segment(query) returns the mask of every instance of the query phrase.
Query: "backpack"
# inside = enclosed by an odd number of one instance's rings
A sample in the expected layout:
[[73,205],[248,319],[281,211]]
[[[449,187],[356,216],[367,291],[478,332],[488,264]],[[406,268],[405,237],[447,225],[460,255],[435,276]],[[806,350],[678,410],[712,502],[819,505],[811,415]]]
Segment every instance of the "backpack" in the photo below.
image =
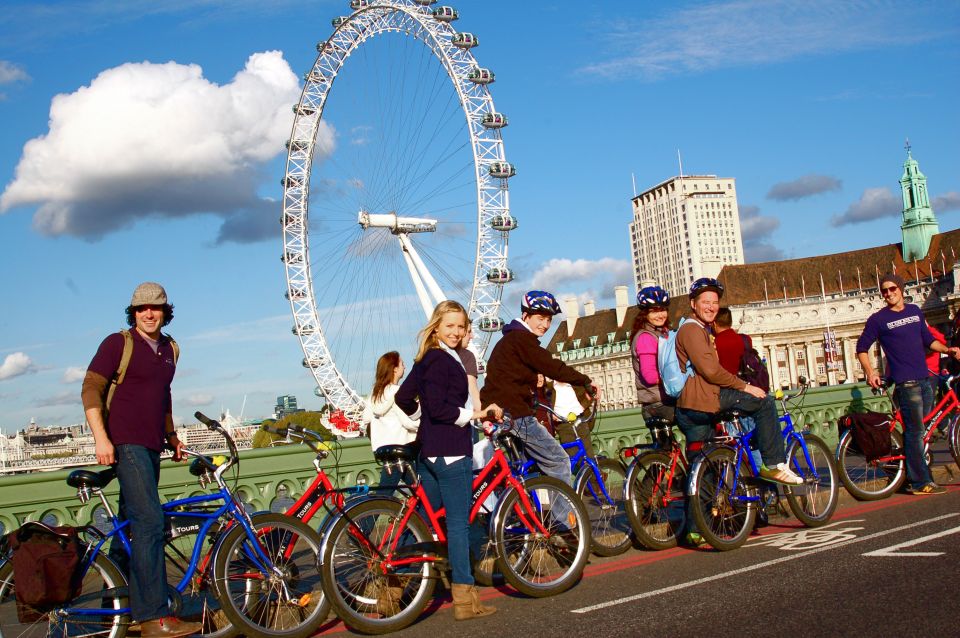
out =
[[[130,330],[124,329],[119,332],[124,338],[124,345],[119,366],[110,381],[108,387],[103,410],[103,419],[106,423],[109,408],[117,387],[123,382],[133,351],[133,338]],[[174,366],[177,362],[179,357],[179,347],[176,341],[170,336],[166,335],[170,342],[173,352]]]
[[657,365],[664,391],[667,395],[673,398],[679,397],[687,380],[695,374],[692,364],[688,361],[685,372],[681,370],[679,361],[676,351],[676,341],[678,330],[687,321],[684,317],[678,325],[677,330],[670,330],[667,335],[658,337]]
[[68,527],[50,527],[40,522],[27,522],[18,530],[7,535],[5,540],[12,554],[11,560],[14,574],[14,585],[18,620],[22,623],[33,622],[45,616],[45,612],[78,596],[81,590],[81,581],[78,570],[80,563],[81,548],[76,528]]
[[749,339],[746,335],[740,335],[744,345],[744,352],[741,358],[738,372],[738,376],[749,384],[762,389],[766,391],[770,391],[770,383],[769,374],[761,359],[759,352],[751,346]]
[[890,421],[890,415],[883,413],[869,411],[862,413],[851,413],[840,418],[838,424],[841,435],[848,429],[852,430],[854,447],[865,455],[867,462],[883,457],[888,456],[892,453],[892,445]]

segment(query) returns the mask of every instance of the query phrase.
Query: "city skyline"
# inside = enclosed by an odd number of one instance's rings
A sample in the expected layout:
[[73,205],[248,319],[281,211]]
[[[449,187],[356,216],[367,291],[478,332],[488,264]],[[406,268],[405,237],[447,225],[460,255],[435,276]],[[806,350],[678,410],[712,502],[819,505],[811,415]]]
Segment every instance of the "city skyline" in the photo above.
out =
[[[0,431],[13,433],[34,418],[41,424],[80,422],[79,381],[101,338],[123,326],[123,309],[140,280],[163,282],[177,311],[170,330],[184,350],[174,386],[174,415],[188,422],[194,410],[239,412],[246,396],[245,417],[266,417],[280,395],[293,394],[307,410],[320,407],[297,342],[284,290],[279,217],[284,148],[302,83],[334,16],[349,14],[349,2],[265,3],[206,1],[196,3],[14,2],[0,22],[0,150],[0,233],[4,246],[0,328]],[[477,60],[497,73],[492,96],[511,122],[503,134],[507,157],[519,170],[510,183],[511,209],[521,226],[511,234],[510,266],[518,275],[505,294],[504,320],[515,316],[517,295],[534,286],[610,306],[614,284],[633,282],[629,234],[635,178],[637,193],[679,174],[678,149],[686,172],[735,178],[746,262],[817,255],[899,242],[900,179],[907,137],[929,183],[932,206],[943,232],[957,227],[960,207],[960,131],[954,111],[960,94],[955,78],[960,64],[960,8],[955,3],[857,2],[682,2],[670,6],[624,5],[572,8],[566,3],[531,1],[518,6],[502,1],[449,3],[461,12],[456,28],[478,34]]]

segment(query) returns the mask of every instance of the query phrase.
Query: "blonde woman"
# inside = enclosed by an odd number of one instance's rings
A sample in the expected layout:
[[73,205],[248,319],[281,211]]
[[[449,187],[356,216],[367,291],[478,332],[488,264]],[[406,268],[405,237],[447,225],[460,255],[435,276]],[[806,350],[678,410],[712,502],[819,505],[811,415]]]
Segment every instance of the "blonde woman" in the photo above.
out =
[[[393,351],[382,354],[377,363],[375,381],[371,394],[367,401],[362,421],[369,424],[369,435],[373,451],[387,445],[409,445],[414,443],[419,425],[419,421],[411,418],[396,405],[395,396],[405,371],[403,362],[398,352]],[[380,486],[396,486],[401,480],[400,473],[395,471],[389,473],[385,467],[381,469]]]
[[435,308],[429,322],[419,333],[419,348],[412,371],[396,393],[396,403],[407,414],[419,419],[418,441],[421,447],[419,469],[422,484],[432,505],[445,507],[447,536],[455,620],[466,620],[493,614],[497,609],[480,603],[471,570],[469,540],[469,513],[472,497],[472,440],[469,421],[483,417],[491,410],[499,420],[503,411],[494,403],[479,410],[470,397],[466,371],[456,351],[466,332],[467,315],[458,302],[444,301]]

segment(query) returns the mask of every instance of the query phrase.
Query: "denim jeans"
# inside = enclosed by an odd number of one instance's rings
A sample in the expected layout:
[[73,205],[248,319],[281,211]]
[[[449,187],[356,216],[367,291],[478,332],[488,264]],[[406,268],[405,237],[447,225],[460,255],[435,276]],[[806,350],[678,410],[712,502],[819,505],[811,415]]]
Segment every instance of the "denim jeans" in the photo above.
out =
[[[737,408],[742,414],[752,416],[756,423],[756,432],[753,437],[765,465],[769,467],[785,462],[786,457],[774,401],[769,395],[760,400],[744,392],[729,388],[720,388],[720,411]],[[713,435],[716,416],[712,414],[678,407],[676,411],[676,421],[687,440],[687,445],[693,442],[708,440]]]
[[907,478],[911,486],[918,488],[933,481],[931,473],[924,457],[923,436],[924,432],[923,417],[933,408],[933,390],[928,378],[919,381],[897,384],[894,397],[902,412]]
[[474,585],[470,559],[470,535],[469,514],[472,501],[472,460],[469,456],[448,464],[441,456],[434,462],[422,457],[420,461],[420,473],[421,483],[432,506],[438,509],[442,506],[446,509],[446,527],[449,562],[452,570],[451,583]]
[[123,444],[116,446],[116,465],[120,491],[120,517],[130,521],[131,554],[129,564],[129,584],[131,613],[133,620],[141,622],[169,615],[164,550],[164,519],[158,491],[160,467],[159,453],[139,445]]
[[571,486],[573,479],[570,464],[570,457],[560,444],[534,416],[528,416],[513,420],[513,430],[523,443],[525,453],[536,462],[542,472],[547,475],[562,481]]

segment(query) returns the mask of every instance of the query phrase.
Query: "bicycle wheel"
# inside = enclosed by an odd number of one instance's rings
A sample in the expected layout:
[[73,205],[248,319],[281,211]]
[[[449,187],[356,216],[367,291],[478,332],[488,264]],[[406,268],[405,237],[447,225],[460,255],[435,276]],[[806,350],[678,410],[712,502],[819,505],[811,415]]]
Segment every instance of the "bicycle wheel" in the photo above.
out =
[[788,504],[794,515],[808,527],[817,527],[825,524],[830,520],[838,504],[839,496],[839,484],[835,462],[827,445],[819,438],[813,435],[802,435],[810,458],[808,464],[803,448],[796,439],[791,443],[787,451],[787,461],[791,469],[804,479],[804,484],[799,486],[784,486]]
[[324,590],[335,612],[350,629],[370,634],[384,634],[410,626],[430,602],[436,582],[436,572],[430,560],[417,561],[387,570],[383,557],[400,555],[409,558],[431,553],[425,548],[433,541],[433,535],[418,514],[412,514],[400,530],[402,505],[393,499],[372,498],[358,502],[337,518],[327,535],[321,568]]
[[691,473],[691,494],[689,500],[689,512],[698,531],[711,546],[720,551],[726,551],[738,548],[744,544],[753,528],[757,513],[756,504],[743,499],[758,499],[758,488],[746,484],[744,480],[750,476],[749,464],[741,462],[739,478],[736,478],[736,451],[727,447],[716,447],[710,450],[697,461]]
[[[51,636],[81,636],[103,638],[124,638],[131,619],[127,613],[112,613],[107,610],[121,610],[128,611],[127,584],[121,573],[106,556],[98,554],[83,574],[80,595],[70,602],[51,611],[24,608],[19,611],[24,615],[19,615],[15,592],[13,565],[9,561],[0,566],[0,637],[37,638]],[[93,610],[104,610],[100,615]]]
[[960,420],[955,415],[952,419],[947,431],[947,440],[950,453],[956,464],[960,467]]
[[522,593],[532,597],[545,597],[566,591],[578,581],[586,564],[591,543],[589,526],[590,520],[585,507],[571,487],[551,477],[540,476],[524,481],[524,487],[530,506],[525,506],[518,491],[510,490],[499,502],[495,514],[494,539],[499,550],[497,561],[499,570],[510,585]]
[[869,501],[888,497],[899,489],[906,478],[906,470],[902,434],[896,430],[891,431],[892,444],[891,457],[899,457],[892,460],[879,460],[869,461],[854,443],[852,432],[848,430],[840,439],[836,454],[837,467],[840,479],[847,491],[858,500]]
[[685,491],[687,480],[686,471],[681,463],[677,463],[671,476],[672,456],[660,451],[651,451],[641,455],[632,462],[627,475],[627,513],[634,533],[641,544],[650,549],[661,550],[675,547],[686,528],[687,508]]
[[475,533],[482,537],[482,541],[472,548],[472,567],[474,579],[478,585],[489,587],[498,587],[506,583],[503,576],[497,569],[497,548],[489,529],[489,514],[480,514],[471,525],[479,528]]
[[[304,523],[282,514],[264,513],[251,517],[257,546],[249,539],[245,525],[235,524],[216,548],[213,560],[214,590],[227,617],[240,633],[250,636],[278,636],[293,638],[305,638],[315,632],[326,618],[330,608],[323,594],[317,566],[322,540],[314,530]],[[271,563],[265,564],[258,553],[258,549]]]
[[592,552],[600,556],[614,556],[624,553],[632,544],[630,523],[627,515],[624,495],[626,482],[624,465],[619,461],[611,459],[598,459],[597,464],[602,483],[598,482],[592,466],[588,462],[584,464],[575,481],[577,494],[585,505],[591,524]]
[[[178,597],[179,604],[177,609],[171,609],[172,613],[183,619],[201,622],[203,626],[201,632],[194,635],[206,638],[232,638],[238,634],[220,604],[214,587],[213,570],[213,559],[210,552],[200,558],[200,562],[185,589]],[[197,534],[189,533],[174,537],[168,537],[164,545],[165,562],[168,588],[174,591],[189,570],[191,555],[197,540]]]

